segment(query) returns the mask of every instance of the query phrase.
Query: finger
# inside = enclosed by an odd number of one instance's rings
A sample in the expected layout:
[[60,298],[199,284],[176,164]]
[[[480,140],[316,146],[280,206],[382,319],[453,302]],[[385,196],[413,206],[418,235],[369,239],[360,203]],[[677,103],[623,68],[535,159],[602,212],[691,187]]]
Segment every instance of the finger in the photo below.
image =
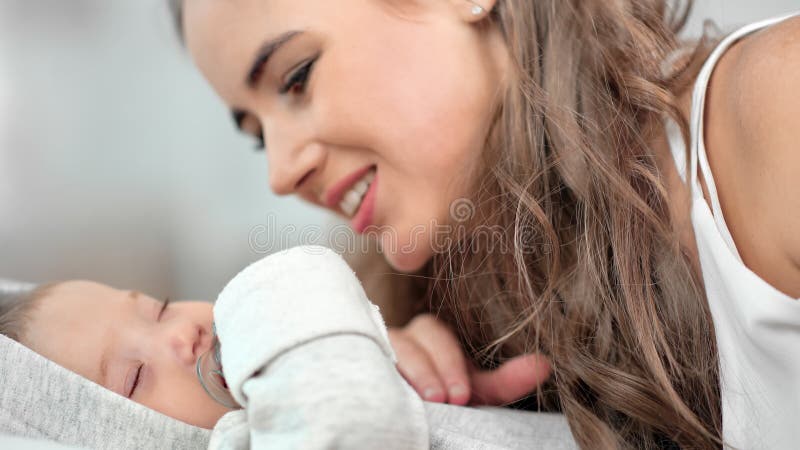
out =
[[447,392],[447,402],[456,405],[466,405],[469,401],[471,395],[468,365],[461,346],[451,329],[444,323],[431,315],[422,315],[414,319],[408,326],[406,331],[411,338],[415,340],[418,345],[424,349],[432,362]]
[[532,392],[549,378],[552,372],[549,362],[545,356],[536,354],[518,356],[508,361],[495,370],[489,371],[480,371],[474,370],[471,375],[473,394],[471,403],[477,405],[502,405],[511,403],[525,397]]
[[424,349],[417,344],[414,340],[409,338],[401,331],[390,331],[390,340],[397,357],[397,366],[398,370],[420,396],[426,401],[442,403],[446,401],[446,395],[441,381],[432,362]]

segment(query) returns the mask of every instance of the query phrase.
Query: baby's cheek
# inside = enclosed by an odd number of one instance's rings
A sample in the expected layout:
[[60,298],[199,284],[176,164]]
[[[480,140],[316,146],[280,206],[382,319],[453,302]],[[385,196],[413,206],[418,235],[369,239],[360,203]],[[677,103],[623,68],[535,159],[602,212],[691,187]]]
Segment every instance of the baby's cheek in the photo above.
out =
[[203,389],[196,377],[188,372],[182,372],[163,373],[159,374],[155,387],[145,396],[140,397],[140,403],[163,414],[186,423],[203,428],[211,429],[222,416],[227,413],[228,409],[211,399]]

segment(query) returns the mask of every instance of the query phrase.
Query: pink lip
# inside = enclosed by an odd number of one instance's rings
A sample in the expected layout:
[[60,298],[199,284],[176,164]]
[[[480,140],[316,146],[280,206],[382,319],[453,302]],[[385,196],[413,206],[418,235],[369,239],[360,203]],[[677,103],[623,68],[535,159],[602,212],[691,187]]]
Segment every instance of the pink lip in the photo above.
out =
[[339,204],[347,191],[374,167],[373,164],[362,168],[346,177],[332,186],[324,196],[324,204],[330,209],[338,211],[339,209]]
[[358,210],[355,215],[351,220],[350,224],[354,231],[359,234],[363,233],[373,222],[373,218],[375,207],[377,193],[378,179],[378,174],[376,173],[374,179],[365,195],[363,200]]

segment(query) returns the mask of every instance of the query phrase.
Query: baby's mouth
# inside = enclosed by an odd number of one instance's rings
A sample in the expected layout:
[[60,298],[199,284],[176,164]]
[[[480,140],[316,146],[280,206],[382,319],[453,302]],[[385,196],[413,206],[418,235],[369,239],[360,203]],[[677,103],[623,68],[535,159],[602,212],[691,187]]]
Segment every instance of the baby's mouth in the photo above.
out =
[[196,368],[196,373],[199,381],[204,390],[214,401],[230,409],[239,409],[241,408],[231,394],[227,383],[223,374],[220,355],[220,344],[215,332],[211,344],[206,351],[201,354],[197,361]]
[[225,379],[222,375],[218,374],[215,375],[218,377],[220,383],[225,389],[229,389],[229,388]]

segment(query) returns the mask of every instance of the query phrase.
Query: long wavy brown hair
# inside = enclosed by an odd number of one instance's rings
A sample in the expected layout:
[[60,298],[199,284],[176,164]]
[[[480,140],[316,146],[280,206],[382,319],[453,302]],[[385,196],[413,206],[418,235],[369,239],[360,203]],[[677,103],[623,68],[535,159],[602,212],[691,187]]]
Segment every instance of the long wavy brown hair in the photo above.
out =
[[[718,359],[712,321],[700,279],[679,239],[670,211],[669,195],[650,143],[668,117],[676,121],[688,139],[688,127],[679,110],[677,99],[690,85],[709,48],[706,38],[690,46],[687,57],[665,64],[675,52],[688,47],[678,39],[692,3],[663,0],[499,0],[484,26],[497,25],[503,31],[512,63],[511,81],[487,140],[482,166],[473,188],[474,216],[457,229],[454,244],[428,264],[430,307],[455,326],[466,348],[478,362],[488,366],[523,353],[542,352],[551,357],[556,398],[582,448],[718,448],[722,445]],[[180,0],[170,0],[180,28]]]
[[499,109],[484,153],[483,170],[474,185],[475,215],[449,250],[432,261],[431,305],[456,326],[466,347],[484,364],[528,352],[542,352],[551,357],[558,400],[579,445],[584,448],[719,448],[722,444],[718,360],[713,325],[701,281],[680,239],[670,212],[669,193],[650,144],[668,116],[681,125],[685,140],[689,129],[678,107],[678,95],[689,87],[708,51],[709,38],[694,43],[683,60],[665,64],[687,46],[678,39],[692,4],[652,0],[499,0],[491,17],[504,33],[513,63],[513,80]]

